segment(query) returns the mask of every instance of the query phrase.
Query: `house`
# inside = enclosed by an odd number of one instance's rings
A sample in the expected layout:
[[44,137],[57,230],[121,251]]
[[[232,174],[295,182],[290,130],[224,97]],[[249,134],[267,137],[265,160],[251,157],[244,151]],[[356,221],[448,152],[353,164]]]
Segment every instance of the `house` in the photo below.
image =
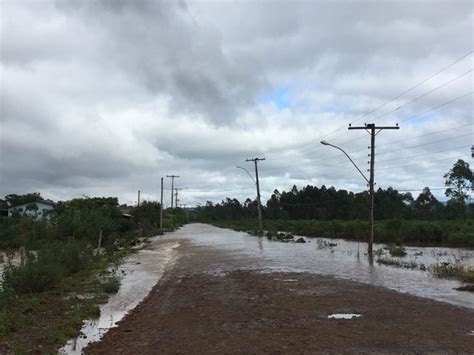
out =
[[133,206],[132,208],[132,206],[122,205],[118,207],[123,217],[128,219],[132,217]]
[[52,200],[39,200],[35,202],[31,202],[13,206],[8,206],[8,216],[10,217],[17,213],[24,214],[22,215],[27,215],[35,219],[41,219],[48,212],[46,211],[54,210],[55,204]]

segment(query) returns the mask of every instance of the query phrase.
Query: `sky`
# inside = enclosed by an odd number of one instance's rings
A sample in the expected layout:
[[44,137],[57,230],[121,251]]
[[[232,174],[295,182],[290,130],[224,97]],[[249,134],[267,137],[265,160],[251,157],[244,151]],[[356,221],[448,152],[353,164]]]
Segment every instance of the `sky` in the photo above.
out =
[[262,200],[267,200],[275,189],[281,191],[310,184],[332,186],[357,192],[367,189],[365,181],[340,151],[320,144],[323,139],[344,149],[366,174],[370,137],[364,130],[347,130],[349,124],[356,126],[371,123],[388,126],[399,124],[400,130],[382,130],[376,137],[375,177],[376,187],[412,190],[415,197],[423,187],[430,186],[437,197],[443,199],[444,175],[459,158],[473,165],[470,148],[474,140],[473,120],[474,8],[473,1],[286,1],[282,0],[244,1],[56,0],[0,0],[0,196],[38,191],[46,198],[62,200],[84,196],[117,196],[121,203],[134,204],[140,189],[142,199],[159,200],[161,176],[165,178],[165,205],[170,205],[171,181],[166,175],[178,174],[179,203],[191,206],[230,197],[255,199],[255,184],[241,167],[254,174],[254,166],[246,158],[267,158],[258,164]]

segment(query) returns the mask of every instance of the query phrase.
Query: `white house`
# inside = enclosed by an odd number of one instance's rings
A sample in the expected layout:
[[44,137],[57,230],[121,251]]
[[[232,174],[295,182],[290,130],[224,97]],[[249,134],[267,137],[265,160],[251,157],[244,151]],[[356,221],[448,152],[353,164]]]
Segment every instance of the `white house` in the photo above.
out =
[[10,217],[16,212],[29,216],[35,219],[41,219],[49,210],[53,210],[55,205],[54,201],[46,200],[38,200],[40,201],[32,202],[8,207],[8,216]]

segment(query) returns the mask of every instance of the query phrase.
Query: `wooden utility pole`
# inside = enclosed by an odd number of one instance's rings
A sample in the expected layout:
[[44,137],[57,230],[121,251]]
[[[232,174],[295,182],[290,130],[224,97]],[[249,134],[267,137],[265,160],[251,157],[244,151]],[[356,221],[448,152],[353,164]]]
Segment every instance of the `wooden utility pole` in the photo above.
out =
[[257,201],[258,211],[259,231],[261,232],[263,231],[262,220],[261,200],[260,195],[259,181],[258,170],[258,161],[263,161],[266,159],[264,158],[250,158],[245,160],[248,162],[253,160],[255,167],[256,184],[257,192]]
[[350,130],[365,130],[369,133],[371,137],[370,154],[370,169],[369,186],[370,206],[369,219],[370,229],[368,245],[368,254],[370,263],[373,263],[373,251],[374,229],[374,176],[375,154],[375,136],[381,131],[385,129],[399,129],[398,123],[396,126],[377,126],[373,123],[365,124],[365,126],[353,127],[350,124],[348,128]]
[[172,180],[171,191],[171,208],[173,211],[173,203],[174,187],[174,180],[175,178],[179,178],[179,176],[175,175],[167,175],[168,178],[169,176]]
[[138,190],[138,196],[137,203],[137,207],[140,207],[140,190]]
[[160,230],[163,230],[163,177],[161,177],[161,187],[160,204]]

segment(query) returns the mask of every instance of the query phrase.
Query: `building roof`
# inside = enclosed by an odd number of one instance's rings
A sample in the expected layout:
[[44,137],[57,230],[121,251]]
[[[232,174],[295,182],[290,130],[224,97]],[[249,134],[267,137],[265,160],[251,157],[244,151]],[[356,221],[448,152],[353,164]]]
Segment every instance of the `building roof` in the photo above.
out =
[[14,205],[8,207],[8,209],[15,208],[20,206],[27,205],[33,203],[41,203],[53,206],[53,207],[57,204],[53,201],[48,199],[49,200],[38,200],[25,203],[18,204]]

